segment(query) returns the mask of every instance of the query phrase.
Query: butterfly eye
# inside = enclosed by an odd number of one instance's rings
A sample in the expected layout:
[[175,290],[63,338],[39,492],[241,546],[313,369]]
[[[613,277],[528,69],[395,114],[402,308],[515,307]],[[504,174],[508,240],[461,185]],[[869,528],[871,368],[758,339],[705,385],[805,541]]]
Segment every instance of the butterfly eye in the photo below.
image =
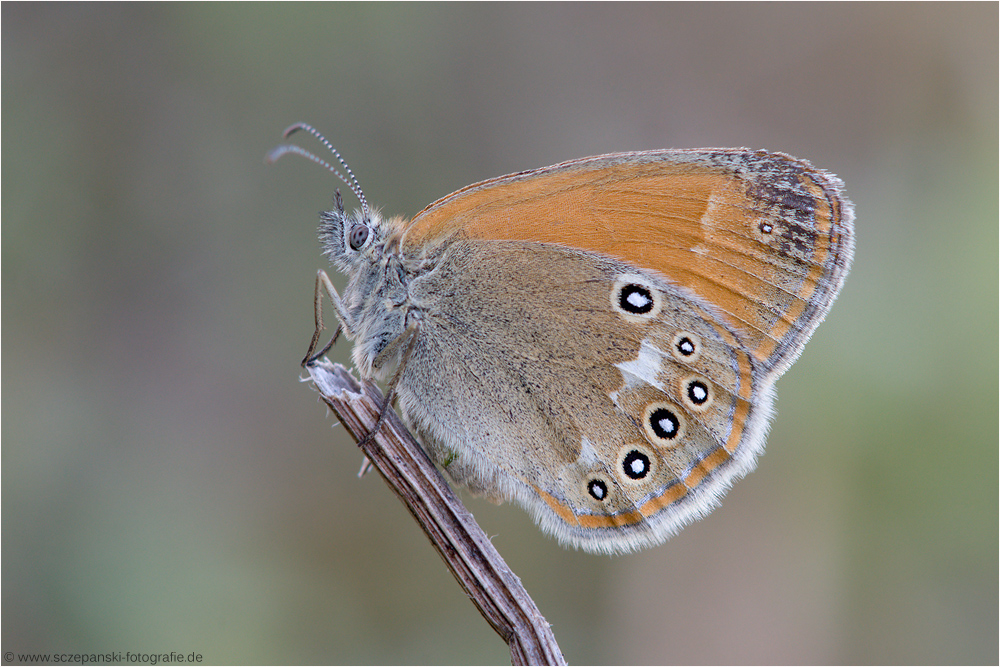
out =
[[360,224],[352,228],[349,237],[349,243],[352,250],[358,251],[364,246],[370,235],[370,230],[366,225]]

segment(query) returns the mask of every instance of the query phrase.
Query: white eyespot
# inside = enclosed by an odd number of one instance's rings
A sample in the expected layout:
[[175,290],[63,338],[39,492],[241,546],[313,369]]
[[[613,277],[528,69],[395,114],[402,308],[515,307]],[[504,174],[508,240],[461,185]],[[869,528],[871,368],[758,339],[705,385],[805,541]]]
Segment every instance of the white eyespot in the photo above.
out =
[[653,301],[648,291],[638,286],[633,285],[623,290],[624,301],[628,304],[628,309],[635,313],[644,313],[649,311],[652,307]]
[[608,486],[604,480],[597,478],[592,478],[587,484],[588,494],[597,501],[602,502],[608,497]]
[[610,296],[612,307],[617,313],[629,322],[640,323],[652,320],[660,313],[663,305],[663,293],[646,277],[636,274],[624,274],[619,276],[613,286]]
[[703,346],[700,337],[693,333],[686,331],[678,331],[673,338],[670,347],[671,354],[677,360],[687,364],[691,364],[697,361],[700,357],[703,350]]
[[649,404],[644,410],[643,427],[651,443],[663,447],[675,447],[685,435],[685,422],[681,411],[674,405],[663,402]]
[[684,378],[680,381],[679,392],[685,405],[692,410],[700,412],[707,410],[714,401],[714,392],[712,388],[712,384],[706,379],[698,376],[689,376]]
[[751,232],[758,242],[769,245],[773,244],[777,239],[776,233],[778,231],[775,226],[770,220],[764,219],[751,226]]
[[655,463],[655,457],[652,452],[642,445],[630,445],[623,448],[620,452],[617,471],[623,477],[623,481],[627,483],[635,483],[644,481],[652,474]]

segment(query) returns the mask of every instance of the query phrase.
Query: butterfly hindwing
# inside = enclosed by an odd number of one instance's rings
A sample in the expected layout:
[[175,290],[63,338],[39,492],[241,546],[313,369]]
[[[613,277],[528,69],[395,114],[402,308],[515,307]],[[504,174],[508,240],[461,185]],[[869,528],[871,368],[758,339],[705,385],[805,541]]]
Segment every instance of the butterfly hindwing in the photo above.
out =
[[702,511],[728,484],[735,455],[754,400],[750,359],[734,348],[735,334],[713,321],[711,309],[690,292],[659,277],[614,259],[538,243],[452,239],[424,264],[434,267],[410,284],[411,301],[422,313],[420,337],[399,385],[400,406],[435,457],[456,480],[498,499],[515,499],[535,514],[544,528],[567,541],[596,550],[614,550],[608,531],[634,533],[631,544],[659,541]]

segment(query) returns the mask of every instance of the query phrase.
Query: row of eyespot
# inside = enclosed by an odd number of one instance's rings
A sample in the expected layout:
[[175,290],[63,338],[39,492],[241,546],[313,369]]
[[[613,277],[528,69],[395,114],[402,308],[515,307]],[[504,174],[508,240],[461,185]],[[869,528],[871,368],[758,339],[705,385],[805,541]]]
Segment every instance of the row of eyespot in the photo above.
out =
[[[644,418],[645,431],[652,441],[660,443],[665,446],[674,446],[684,433],[684,423],[673,406],[667,403],[654,403],[646,407]],[[635,317],[651,317],[660,311],[659,301],[650,288],[643,284],[619,282],[615,287],[612,302],[621,313]],[[690,377],[683,382],[683,395],[688,406],[697,411],[705,410],[712,401],[712,393],[708,382],[696,377]],[[651,469],[651,462],[648,455],[637,449],[629,449],[619,462],[622,471],[629,480],[638,481],[647,477]],[[699,358],[702,350],[701,342],[695,334],[681,331],[675,335],[671,344],[671,352],[678,360],[691,363]],[[594,477],[587,482],[587,491],[595,500],[602,501],[608,499],[608,485],[604,480]]]

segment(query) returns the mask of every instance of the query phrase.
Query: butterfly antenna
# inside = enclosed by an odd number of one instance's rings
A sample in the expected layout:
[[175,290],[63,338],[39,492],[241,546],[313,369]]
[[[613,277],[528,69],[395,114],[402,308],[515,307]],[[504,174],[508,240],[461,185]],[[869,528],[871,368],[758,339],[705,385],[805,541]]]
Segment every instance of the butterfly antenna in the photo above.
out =
[[333,173],[348,186],[359,200],[365,220],[370,220],[370,210],[360,185],[352,170],[340,154],[328,140],[312,126],[304,123],[296,123],[286,129],[282,135],[286,139],[295,132],[303,130],[317,138],[330,152],[334,154],[350,178],[346,178],[343,174],[328,162],[308,151],[296,145],[290,144],[283,144],[271,151],[267,156],[266,161],[271,164],[288,152],[297,154],[322,166]]

